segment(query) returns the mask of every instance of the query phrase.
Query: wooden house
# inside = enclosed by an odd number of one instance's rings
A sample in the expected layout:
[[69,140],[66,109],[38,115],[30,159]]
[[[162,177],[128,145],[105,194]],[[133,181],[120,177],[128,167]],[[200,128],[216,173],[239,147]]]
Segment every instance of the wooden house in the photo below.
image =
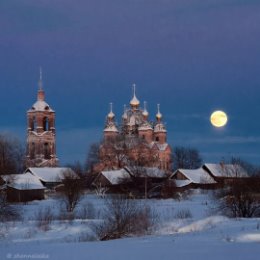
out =
[[170,180],[174,180],[176,185],[176,189],[182,190],[190,188],[197,188],[208,189],[215,188],[217,184],[217,183],[211,175],[206,171],[202,168],[197,168],[199,169],[179,169],[174,172],[170,177]]
[[38,178],[29,173],[22,173],[24,174],[20,174],[2,175],[0,177],[0,184],[4,185],[5,188],[7,193],[7,200],[11,202],[25,202],[35,200],[40,200],[44,199],[44,192],[45,188],[41,182]]
[[41,167],[43,168],[31,167],[33,168],[28,168],[25,172],[33,175],[39,179],[45,187],[50,189],[55,187],[56,186],[61,184],[63,179],[64,179],[64,174],[67,172],[69,172],[75,175],[76,177],[76,174],[72,169],[64,167]]

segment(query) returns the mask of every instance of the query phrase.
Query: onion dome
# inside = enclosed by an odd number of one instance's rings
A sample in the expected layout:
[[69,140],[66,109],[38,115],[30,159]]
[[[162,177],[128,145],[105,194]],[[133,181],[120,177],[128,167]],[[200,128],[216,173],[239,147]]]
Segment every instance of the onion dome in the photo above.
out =
[[130,104],[132,107],[136,107],[140,105],[140,102],[137,98],[135,93],[135,89],[136,85],[134,84],[133,84],[133,97],[131,101],[130,100]]
[[160,104],[157,104],[158,111],[156,115],[157,120],[160,121],[162,117],[162,114],[160,112]]
[[146,119],[149,115],[149,114],[146,107],[147,102],[145,100],[144,102],[144,109],[142,113],[142,114]]
[[124,112],[122,116],[123,120],[127,120],[127,114],[126,105],[124,105]]
[[113,119],[115,116],[115,114],[113,112],[113,103],[110,103],[110,111],[107,116],[109,119]]

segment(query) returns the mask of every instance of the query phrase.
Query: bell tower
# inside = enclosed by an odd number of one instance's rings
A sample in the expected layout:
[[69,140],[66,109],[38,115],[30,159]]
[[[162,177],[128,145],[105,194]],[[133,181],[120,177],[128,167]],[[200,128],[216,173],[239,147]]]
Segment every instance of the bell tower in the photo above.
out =
[[33,105],[27,112],[27,142],[26,165],[28,167],[55,167],[58,163],[58,159],[56,155],[56,146],[55,123],[55,112],[45,101],[45,93],[43,89],[42,76],[42,71],[40,68],[40,78],[38,83],[38,87],[37,100]]

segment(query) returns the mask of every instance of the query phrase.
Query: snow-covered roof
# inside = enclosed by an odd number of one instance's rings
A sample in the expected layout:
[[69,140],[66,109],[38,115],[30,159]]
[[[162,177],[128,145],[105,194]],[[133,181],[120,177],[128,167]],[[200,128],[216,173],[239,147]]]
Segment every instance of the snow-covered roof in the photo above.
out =
[[232,177],[248,177],[248,175],[245,169],[239,165],[237,164],[215,164],[207,163],[203,165],[203,168],[206,168],[213,176],[218,177],[227,177],[225,178]]
[[154,132],[167,132],[165,128],[164,124],[160,123],[157,123],[154,127]]
[[71,173],[76,175],[74,171],[69,168],[63,167],[45,167],[39,168],[33,167],[27,169],[26,172],[30,172],[32,174],[37,177],[44,182],[60,182],[64,177],[64,172],[70,171]]
[[145,176],[153,178],[163,178],[167,177],[167,173],[164,171],[156,167],[145,167]]
[[167,177],[167,173],[164,171],[156,167],[137,167],[133,168],[127,168],[129,172],[133,175],[137,177],[141,177],[158,178],[165,178]]
[[33,105],[31,109],[29,110],[32,111],[47,111],[54,112],[47,103],[43,100],[37,100]]
[[104,132],[118,132],[118,130],[116,126],[114,125],[107,125],[105,129],[104,128]]
[[139,126],[138,129],[140,131],[153,130],[150,123],[149,122],[145,122]]
[[130,181],[131,179],[131,177],[129,173],[124,169],[118,169],[120,170],[103,171],[101,173],[111,184],[115,185],[120,184],[125,181]]
[[152,142],[150,145],[151,148],[155,146],[161,151],[165,151],[168,146],[168,143],[161,144],[157,142]]
[[190,180],[186,179],[187,180],[175,180],[175,183],[176,187],[180,187],[178,188],[184,187],[192,183]]
[[212,177],[202,168],[197,168],[199,169],[179,169],[175,171],[171,177],[172,177],[178,173],[176,172],[178,172],[182,173],[185,177],[193,183],[198,184],[211,184],[216,183]]
[[28,172],[29,173],[17,174],[5,175],[1,175],[1,178],[5,181],[7,186],[20,190],[28,190],[45,189],[41,182],[37,177],[33,175]]

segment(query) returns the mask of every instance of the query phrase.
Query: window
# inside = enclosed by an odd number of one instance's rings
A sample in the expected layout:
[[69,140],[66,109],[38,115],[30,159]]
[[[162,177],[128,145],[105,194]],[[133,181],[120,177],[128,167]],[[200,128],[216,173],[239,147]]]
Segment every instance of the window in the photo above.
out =
[[45,131],[49,131],[49,121],[47,117],[46,116],[43,120],[43,130]]
[[36,127],[36,120],[34,116],[31,121],[31,125],[30,128],[31,126],[31,131],[34,131]]
[[49,147],[48,143],[44,143],[44,157],[45,159],[49,159],[50,158],[49,151]]
[[32,143],[30,149],[30,159],[35,159],[35,143]]
[[159,141],[159,137],[157,136],[155,140],[158,141]]

